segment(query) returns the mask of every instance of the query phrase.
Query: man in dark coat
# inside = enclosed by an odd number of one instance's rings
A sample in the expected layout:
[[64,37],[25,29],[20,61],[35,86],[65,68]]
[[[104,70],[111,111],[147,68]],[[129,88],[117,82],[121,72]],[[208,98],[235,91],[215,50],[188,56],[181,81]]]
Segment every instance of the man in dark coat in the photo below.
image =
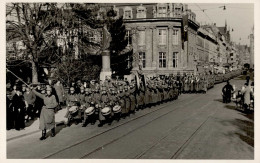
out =
[[231,94],[233,90],[234,92],[233,86],[232,88],[232,84],[231,86],[228,80],[227,83],[223,88],[222,91],[224,97],[223,98],[224,103],[227,103],[231,102]]
[[16,130],[24,129],[25,127],[25,104],[24,99],[22,94],[22,90],[20,86],[17,86],[16,89],[16,94],[13,96],[12,101],[12,107],[14,114],[14,126]]

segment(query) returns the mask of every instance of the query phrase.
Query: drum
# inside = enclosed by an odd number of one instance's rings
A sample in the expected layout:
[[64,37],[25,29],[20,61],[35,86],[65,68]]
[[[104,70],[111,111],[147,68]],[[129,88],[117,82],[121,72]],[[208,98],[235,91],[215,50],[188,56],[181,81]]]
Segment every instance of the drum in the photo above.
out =
[[118,113],[122,111],[121,106],[117,105],[116,104],[113,108],[113,112],[116,113]]
[[78,108],[77,106],[73,106],[69,108],[69,110],[72,114],[76,112],[77,112]]
[[95,112],[95,108],[93,107],[88,107],[85,111],[86,116],[87,115],[91,115]]
[[101,110],[102,115],[106,116],[104,115],[109,115],[111,113],[111,109],[108,107],[105,107],[102,109]]

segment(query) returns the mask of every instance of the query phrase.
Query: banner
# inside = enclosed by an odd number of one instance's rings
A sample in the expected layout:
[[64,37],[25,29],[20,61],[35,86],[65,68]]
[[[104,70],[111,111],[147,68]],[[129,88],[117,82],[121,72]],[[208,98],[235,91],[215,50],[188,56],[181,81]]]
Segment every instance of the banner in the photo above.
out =
[[183,15],[182,20],[182,49],[184,49],[184,42],[187,41],[188,41],[188,15],[186,14],[187,15]]

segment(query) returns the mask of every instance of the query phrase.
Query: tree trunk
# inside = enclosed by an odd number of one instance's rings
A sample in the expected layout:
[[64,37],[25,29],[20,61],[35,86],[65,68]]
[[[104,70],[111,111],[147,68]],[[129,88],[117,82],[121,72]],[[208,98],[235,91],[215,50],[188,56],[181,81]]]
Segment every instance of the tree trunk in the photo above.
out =
[[32,82],[33,84],[38,83],[38,69],[37,64],[33,61],[31,61],[32,65]]

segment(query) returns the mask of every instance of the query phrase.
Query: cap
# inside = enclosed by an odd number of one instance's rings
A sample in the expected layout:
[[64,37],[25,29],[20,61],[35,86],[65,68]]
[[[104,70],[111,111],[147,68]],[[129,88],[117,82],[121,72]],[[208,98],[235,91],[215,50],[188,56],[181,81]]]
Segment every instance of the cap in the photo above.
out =
[[76,88],[72,87],[70,89],[71,92],[72,90],[75,91],[75,89]]
[[81,85],[80,90],[84,90],[84,86],[82,86]]

